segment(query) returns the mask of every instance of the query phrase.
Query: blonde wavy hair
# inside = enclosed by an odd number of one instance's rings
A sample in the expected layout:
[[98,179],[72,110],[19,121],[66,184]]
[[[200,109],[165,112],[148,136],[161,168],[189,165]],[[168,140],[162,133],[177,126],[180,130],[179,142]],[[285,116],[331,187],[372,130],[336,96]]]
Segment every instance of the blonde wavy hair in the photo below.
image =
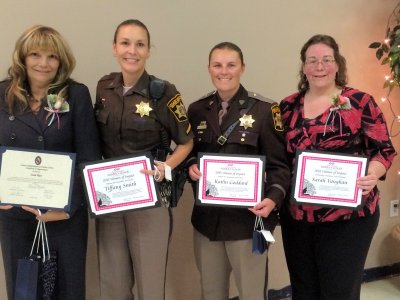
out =
[[68,85],[68,81],[75,66],[76,62],[71,49],[68,44],[58,31],[50,27],[41,25],[35,25],[24,32],[16,42],[12,58],[12,64],[8,71],[8,76],[11,82],[7,92],[7,100],[10,113],[16,113],[24,111],[28,106],[28,100],[27,98],[30,93],[30,89],[28,81],[25,61],[26,57],[31,51],[40,50],[52,51],[57,54],[60,64],[56,76],[50,84],[47,93],[54,93],[64,99],[67,97]]

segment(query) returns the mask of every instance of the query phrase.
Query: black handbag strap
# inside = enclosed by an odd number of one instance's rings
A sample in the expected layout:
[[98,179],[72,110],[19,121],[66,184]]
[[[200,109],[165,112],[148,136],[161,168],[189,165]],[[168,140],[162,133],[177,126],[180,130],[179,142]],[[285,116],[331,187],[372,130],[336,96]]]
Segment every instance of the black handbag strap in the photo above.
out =
[[[218,137],[217,141],[219,145],[223,146],[228,139],[229,136],[233,131],[238,124],[239,124],[240,120],[237,120],[227,128],[227,129],[222,135]],[[255,105],[256,101],[255,99],[251,98],[249,98],[249,102],[247,108],[245,108],[240,111],[240,115],[242,116],[244,115]]]

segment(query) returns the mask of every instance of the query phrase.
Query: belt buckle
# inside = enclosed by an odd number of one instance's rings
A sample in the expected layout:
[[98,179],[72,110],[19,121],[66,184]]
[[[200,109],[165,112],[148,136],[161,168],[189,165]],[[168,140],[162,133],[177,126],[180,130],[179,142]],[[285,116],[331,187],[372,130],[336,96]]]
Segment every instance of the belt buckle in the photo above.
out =
[[222,135],[217,139],[218,145],[219,143],[222,147],[224,145],[227,140],[227,138],[223,135]]

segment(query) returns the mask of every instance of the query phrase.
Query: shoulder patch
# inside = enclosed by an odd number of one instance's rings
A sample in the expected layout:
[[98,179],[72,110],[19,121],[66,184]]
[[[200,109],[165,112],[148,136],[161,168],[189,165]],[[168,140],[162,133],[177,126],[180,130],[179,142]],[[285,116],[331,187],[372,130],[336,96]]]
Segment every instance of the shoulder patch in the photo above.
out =
[[281,119],[281,112],[279,107],[276,103],[271,106],[271,110],[274,123],[274,127],[276,131],[283,131],[283,125]]
[[276,102],[272,100],[263,96],[260,94],[254,92],[248,91],[248,97],[256,99],[262,101],[270,103],[274,103]]
[[169,109],[174,115],[175,117],[179,122],[183,122],[188,120],[185,107],[182,101],[181,96],[179,93],[173,97],[167,104],[167,105]]

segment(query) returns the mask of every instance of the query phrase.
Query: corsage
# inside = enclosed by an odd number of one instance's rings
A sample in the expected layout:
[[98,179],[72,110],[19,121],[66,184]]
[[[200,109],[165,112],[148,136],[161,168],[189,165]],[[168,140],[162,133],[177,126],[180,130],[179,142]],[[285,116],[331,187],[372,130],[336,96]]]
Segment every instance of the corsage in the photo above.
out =
[[48,126],[50,126],[57,117],[58,130],[59,128],[60,130],[60,122],[59,113],[64,113],[69,112],[69,103],[64,99],[55,94],[50,94],[48,95],[47,96],[47,102],[48,106],[44,109],[49,112],[48,113],[46,117],[46,121],[48,121]]

